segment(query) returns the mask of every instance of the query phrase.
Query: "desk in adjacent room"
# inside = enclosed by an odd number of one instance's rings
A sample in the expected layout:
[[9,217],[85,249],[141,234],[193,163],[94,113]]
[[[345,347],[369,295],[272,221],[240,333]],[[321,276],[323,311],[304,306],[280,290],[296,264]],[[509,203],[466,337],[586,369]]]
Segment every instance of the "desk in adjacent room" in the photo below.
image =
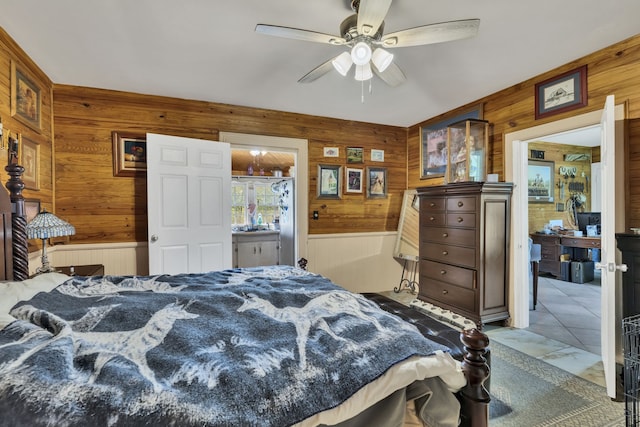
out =
[[533,243],[541,244],[541,259],[539,265],[539,272],[551,274],[556,277],[561,277],[561,261],[560,256],[563,254],[570,254],[570,259],[576,260],[589,259],[588,249],[600,249],[601,245],[601,241],[600,236],[589,236],[583,237],[555,234],[532,233],[531,236]]

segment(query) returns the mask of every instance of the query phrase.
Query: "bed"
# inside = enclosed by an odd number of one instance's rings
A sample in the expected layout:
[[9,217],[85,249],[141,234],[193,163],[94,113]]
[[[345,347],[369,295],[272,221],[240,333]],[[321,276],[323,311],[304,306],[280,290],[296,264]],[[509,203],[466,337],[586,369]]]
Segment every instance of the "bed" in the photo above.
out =
[[[454,359],[442,341],[429,339],[417,328],[363,296],[349,292],[325,278],[297,267],[273,266],[182,275],[70,277],[55,272],[18,280],[22,261],[12,259],[22,251],[11,238],[25,221],[14,214],[11,229],[0,230],[5,265],[13,265],[0,285],[0,412],[12,415],[10,425],[79,426],[83,425],[280,426],[338,425],[343,426],[402,426],[407,400],[415,402],[416,411],[427,425],[456,426],[461,418],[464,425],[488,426],[488,395],[482,385],[489,372],[483,356],[488,338],[476,329],[461,333],[466,353],[462,363]],[[19,212],[21,194],[11,191],[11,210]],[[0,191],[0,207],[5,206],[9,195]]]

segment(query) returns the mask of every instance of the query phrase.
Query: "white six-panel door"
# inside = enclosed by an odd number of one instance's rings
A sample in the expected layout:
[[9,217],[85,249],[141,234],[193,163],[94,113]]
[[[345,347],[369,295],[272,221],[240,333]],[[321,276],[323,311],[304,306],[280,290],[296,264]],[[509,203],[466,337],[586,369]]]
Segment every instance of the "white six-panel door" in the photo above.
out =
[[147,133],[147,173],[149,274],[166,274],[195,273],[232,268],[231,215],[231,166],[230,145],[226,143]]

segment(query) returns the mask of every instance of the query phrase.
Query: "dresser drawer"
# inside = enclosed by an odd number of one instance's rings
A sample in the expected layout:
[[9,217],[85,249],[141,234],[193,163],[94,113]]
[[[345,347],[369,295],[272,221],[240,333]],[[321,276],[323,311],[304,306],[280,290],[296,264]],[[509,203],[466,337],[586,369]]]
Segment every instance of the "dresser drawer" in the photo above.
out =
[[420,204],[420,208],[421,212],[427,212],[444,211],[446,207],[446,199],[442,198],[430,198],[427,200],[421,200]]
[[476,268],[476,252],[475,248],[463,247],[432,243],[422,243],[420,254],[421,257],[445,263],[457,265],[470,268]]
[[476,197],[450,197],[447,201],[447,212],[459,211],[474,212],[476,211]]
[[471,227],[476,227],[476,213],[447,213],[446,220],[446,226]]
[[422,275],[431,279],[457,285],[458,286],[470,289],[474,289],[476,284],[475,277],[476,271],[450,265],[427,260],[421,260],[419,270]]
[[451,228],[441,227],[431,227],[424,230],[424,236],[422,240],[439,243],[461,245],[475,247],[476,243],[476,230],[474,229]]
[[475,312],[475,291],[425,277],[421,273],[420,286],[420,295],[423,295],[432,300],[439,301],[447,305],[458,307],[466,311],[471,312]]
[[442,226],[446,225],[446,216],[444,212],[437,213],[433,212],[430,212],[420,216],[420,225],[429,227],[433,226]]

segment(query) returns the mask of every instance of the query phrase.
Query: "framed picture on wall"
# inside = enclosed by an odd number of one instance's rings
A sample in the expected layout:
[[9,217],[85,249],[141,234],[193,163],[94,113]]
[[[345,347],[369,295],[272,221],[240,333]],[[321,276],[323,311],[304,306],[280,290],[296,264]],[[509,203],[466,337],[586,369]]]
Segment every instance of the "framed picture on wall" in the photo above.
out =
[[586,106],[588,104],[587,91],[587,66],[585,65],[580,67],[539,83],[535,85],[535,118],[540,119],[552,115],[561,113]]
[[345,172],[346,180],[345,193],[363,193],[363,185],[362,181],[363,169],[357,168],[351,168],[347,167]]
[[347,159],[347,163],[363,163],[364,159],[364,151],[362,147],[347,147],[346,149]]
[[387,172],[386,168],[370,167],[367,170],[367,198],[383,198],[387,197]]
[[341,179],[342,167],[338,165],[318,165],[317,190],[317,198],[328,198],[339,199],[341,196]]
[[40,190],[39,171],[40,167],[39,163],[40,153],[40,148],[39,144],[23,136],[21,140],[20,149],[19,162],[24,168],[22,178],[25,188],[33,190]]
[[554,192],[555,188],[554,175],[555,166],[553,161],[528,160],[528,198],[529,202],[554,203]]
[[146,172],[146,136],[144,135],[114,131],[112,134],[113,156],[113,175],[120,177],[124,176],[131,177],[141,175]]
[[10,93],[11,97],[10,108],[11,116],[35,130],[41,132],[41,90],[34,80],[28,76],[21,66],[14,61],[11,61],[11,84]]

